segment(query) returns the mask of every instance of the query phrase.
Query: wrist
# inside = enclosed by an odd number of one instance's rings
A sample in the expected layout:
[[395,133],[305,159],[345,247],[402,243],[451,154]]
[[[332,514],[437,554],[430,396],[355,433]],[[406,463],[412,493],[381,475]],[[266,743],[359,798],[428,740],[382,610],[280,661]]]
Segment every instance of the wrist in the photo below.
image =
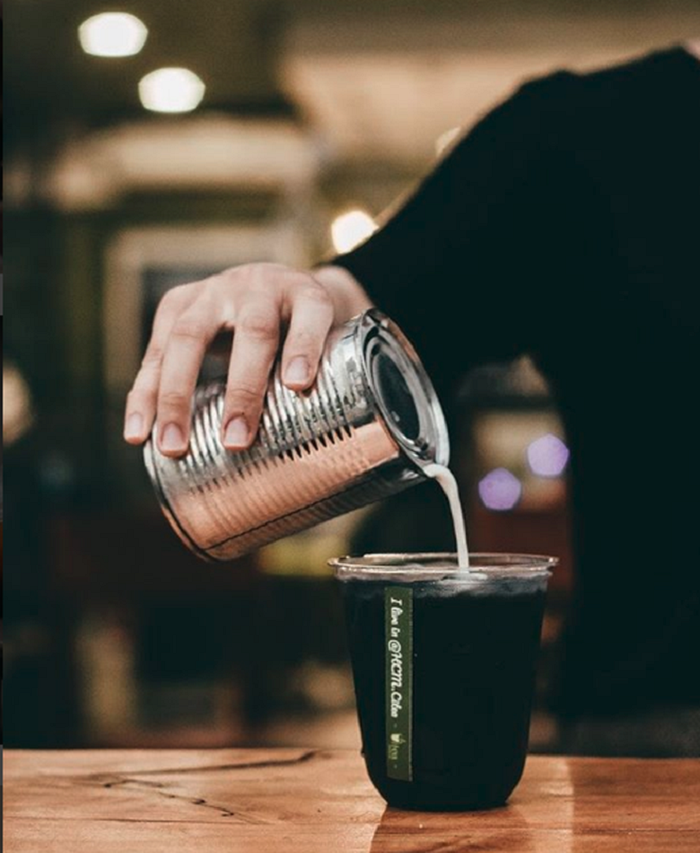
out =
[[349,271],[342,267],[333,265],[326,265],[315,268],[312,272],[314,279],[326,289],[334,303],[337,322],[342,322],[372,307],[373,303],[362,286]]

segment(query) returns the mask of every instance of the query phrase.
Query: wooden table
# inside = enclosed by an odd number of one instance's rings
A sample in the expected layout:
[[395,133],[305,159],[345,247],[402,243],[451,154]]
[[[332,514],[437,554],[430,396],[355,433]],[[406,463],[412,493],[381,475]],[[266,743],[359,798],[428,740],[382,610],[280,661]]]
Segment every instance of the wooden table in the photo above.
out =
[[5,753],[5,851],[13,853],[244,853],[397,853],[479,851],[562,853],[666,851],[696,853],[700,850],[700,760],[582,759],[530,756],[525,775],[507,807],[476,813],[412,813],[388,809],[368,782],[360,756],[353,751],[277,750],[155,751],[9,751]]

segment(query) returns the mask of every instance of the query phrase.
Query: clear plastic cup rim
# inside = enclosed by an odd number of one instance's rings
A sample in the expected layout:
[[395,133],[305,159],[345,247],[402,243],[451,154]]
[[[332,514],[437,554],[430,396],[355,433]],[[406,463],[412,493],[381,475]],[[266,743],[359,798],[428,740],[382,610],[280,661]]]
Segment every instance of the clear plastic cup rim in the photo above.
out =
[[403,553],[367,554],[360,556],[340,556],[328,561],[339,580],[421,582],[430,581],[467,583],[473,582],[519,580],[542,580],[548,578],[559,561],[557,557],[544,555],[513,553],[470,553],[470,565],[468,569],[457,567],[457,554],[448,552],[434,553]]

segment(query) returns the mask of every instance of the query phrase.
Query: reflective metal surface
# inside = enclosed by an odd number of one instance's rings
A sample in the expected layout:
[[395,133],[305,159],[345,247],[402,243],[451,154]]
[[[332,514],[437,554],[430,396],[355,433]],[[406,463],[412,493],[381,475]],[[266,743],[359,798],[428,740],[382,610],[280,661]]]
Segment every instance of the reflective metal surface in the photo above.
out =
[[158,452],[154,435],[144,448],[145,462],[165,514],[180,537],[194,551],[206,559],[227,560],[288,535],[397,492],[424,479],[420,467],[435,462],[447,464],[450,450],[443,415],[431,384],[416,355],[396,325],[374,309],[349,321],[330,336],[314,388],[302,394],[291,391],[282,384],[277,366],[267,393],[261,426],[254,444],[244,452],[226,451],[220,439],[225,386],[219,382],[199,389],[196,396],[189,453],[180,460],[169,459]]

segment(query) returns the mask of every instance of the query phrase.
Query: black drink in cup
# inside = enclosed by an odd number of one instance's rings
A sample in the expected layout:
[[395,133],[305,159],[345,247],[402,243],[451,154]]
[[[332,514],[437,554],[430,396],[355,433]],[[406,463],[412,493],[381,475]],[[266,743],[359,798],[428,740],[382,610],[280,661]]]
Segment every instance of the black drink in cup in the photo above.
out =
[[472,555],[471,570],[456,570],[454,556],[435,555],[374,555],[333,561],[344,599],[364,757],[371,782],[390,805],[410,809],[480,809],[503,805],[521,778],[527,752],[531,704],[547,582],[554,558],[519,555]]

